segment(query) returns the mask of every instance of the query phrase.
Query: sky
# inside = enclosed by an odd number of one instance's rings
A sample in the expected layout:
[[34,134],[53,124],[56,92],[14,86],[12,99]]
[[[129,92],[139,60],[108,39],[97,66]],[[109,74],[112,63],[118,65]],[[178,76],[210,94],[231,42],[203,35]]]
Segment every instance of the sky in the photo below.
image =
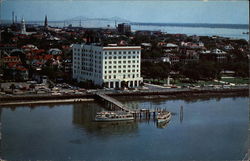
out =
[[150,22],[173,23],[211,23],[234,24],[249,24],[249,2],[246,0],[233,0],[228,1],[224,0],[198,0],[194,1],[190,0],[183,1],[165,0],[155,0],[157,1],[149,0],[140,1],[120,0],[91,0],[93,1],[85,0],[33,0],[2,0],[2,4],[1,15],[2,19],[12,19],[12,11],[14,11],[20,21],[22,15],[26,21],[39,20],[44,20],[45,15],[47,15],[49,20],[65,20],[80,16],[91,18],[110,18],[116,16],[134,22]]

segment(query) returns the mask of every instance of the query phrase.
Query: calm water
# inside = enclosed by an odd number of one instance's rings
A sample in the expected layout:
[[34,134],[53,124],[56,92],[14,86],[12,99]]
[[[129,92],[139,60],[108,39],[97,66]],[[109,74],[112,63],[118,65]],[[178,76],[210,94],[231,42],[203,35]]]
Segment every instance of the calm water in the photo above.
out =
[[[154,121],[146,121],[126,123],[100,123],[92,122],[95,113],[102,110],[101,105],[92,102],[77,104],[46,106],[48,105],[32,107],[2,108],[1,118],[2,122],[2,130],[1,153],[2,158],[9,160],[114,160],[239,160],[243,158],[246,152],[247,148],[248,110],[248,97],[238,97],[234,98],[216,98],[204,100],[191,100],[141,99],[136,99],[118,98],[132,108],[165,108],[174,113],[172,119],[165,128],[157,128]],[[180,120],[180,106],[183,105],[183,118]]]
[[[184,25],[185,26],[170,26],[164,25],[166,26],[148,25],[131,25],[131,29],[134,30],[150,30],[154,31],[156,30],[173,34],[179,33],[184,34],[190,35],[207,36],[214,36],[214,35],[231,38],[249,40],[249,35],[245,34],[242,33],[244,32],[248,32],[249,30],[248,28],[242,29],[244,28],[220,28],[212,27],[214,28],[208,27],[188,27]],[[100,21],[89,21],[82,23],[83,28],[84,27],[106,27],[109,25],[114,28],[114,23],[110,22]],[[63,27],[65,23],[50,23],[51,26]],[[74,26],[79,26],[79,21],[75,21],[71,23]],[[67,26],[70,24],[66,23],[65,25]],[[43,23],[40,24],[43,25]]]
[[169,33],[174,34],[178,33],[190,35],[207,36],[213,36],[215,35],[223,37],[233,38],[238,39],[242,39],[249,40],[249,35],[247,34],[243,34],[243,32],[247,32],[250,30],[246,29],[240,29],[222,28],[218,28],[200,27],[183,27],[165,26],[139,26],[135,25],[137,26],[132,26],[132,29],[137,30],[160,30],[160,31]]

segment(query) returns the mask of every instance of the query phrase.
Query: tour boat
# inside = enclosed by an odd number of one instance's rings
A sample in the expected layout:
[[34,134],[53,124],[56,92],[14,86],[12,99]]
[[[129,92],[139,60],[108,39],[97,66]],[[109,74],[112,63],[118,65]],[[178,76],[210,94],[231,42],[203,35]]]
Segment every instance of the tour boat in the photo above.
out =
[[126,112],[118,111],[120,112],[115,111],[117,112],[111,111],[113,112],[106,111],[104,112],[98,112],[95,118],[95,121],[101,121],[105,122],[110,121],[108,122],[113,121],[129,121],[134,120],[134,118],[132,114]]
[[157,122],[159,123],[164,122],[166,122],[170,121],[171,117],[171,112],[166,111],[162,111],[158,113],[157,116]]

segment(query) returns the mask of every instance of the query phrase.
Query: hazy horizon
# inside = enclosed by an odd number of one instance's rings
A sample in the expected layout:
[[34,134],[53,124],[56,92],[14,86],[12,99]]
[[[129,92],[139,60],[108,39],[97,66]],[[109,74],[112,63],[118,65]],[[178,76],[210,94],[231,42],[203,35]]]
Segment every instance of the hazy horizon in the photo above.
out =
[[103,1],[89,1],[71,0],[67,1],[63,0],[46,1],[26,0],[11,0],[2,2],[1,18],[5,20],[12,20],[12,11],[14,11],[19,22],[22,16],[27,21],[43,21],[46,14],[48,17],[48,21],[62,21],[72,19],[76,17],[99,18],[106,18],[119,17],[133,22],[152,23],[189,23],[222,24],[249,24],[249,2],[245,0],[243,1],[166,1],[122,1],[117,0],[109,1],[101,0]]

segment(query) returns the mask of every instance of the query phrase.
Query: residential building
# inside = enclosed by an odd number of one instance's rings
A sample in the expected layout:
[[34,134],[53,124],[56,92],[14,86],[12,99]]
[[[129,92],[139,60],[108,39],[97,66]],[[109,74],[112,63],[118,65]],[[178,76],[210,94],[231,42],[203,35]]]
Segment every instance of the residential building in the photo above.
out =
[[182,63],[197,62],[199,61],[199,55],[197,51],[192,49],[182,49],[180,52],[180,60]]
[[168,44],[164,44],[162,47],[164,53],[166,53],[174,51],[178,51],[179,46],[175,44],[171,43],[166,43]]
[[21,63],[21,61],[19,57],[17,56],[7,56],[3,58],[4,63]]
[[200,51],[200,55],[201,59],[209,60],[214,61],[220,63],[226,62],[228,60],[228,56],[227,52],[224,51],[219,49],[214,49],[211,51],[205,51],[207,50]]
[[53,49],[49,49],[48,53],[52,55],[58,55],[62,54],[62,51],[60,49],[56,48],[51,48]]
[[69,73],[73,72],[72,71],[72,60],[71,59],[67,59],[63,61],[64,71],[64,72]]
[[141,43],[141,46],[143,50],[150,51],[152,47],[151,43]]
[[216,49],[212,50],[212,53],[217,62],[226,62],[227,60],[227,56],[228,54],[224,51],[219,49]]
[[163,58],[166,58],[162,61],[164,62],[165,59],[165,62],[169,62],[172,66],[173,65],[180,62],[180,60],[179,56],[175,55],[177,54],[170,53],[166,53],[166,55],[165,53]]
[[17,45],[15,44],[0,44],[0,52],[5,53],[5,55],[6,55],[10,54],[12,50],[17,49]]
[[73,44],[73,78],[77,80],[78,82],[83,81],[91,80],[95,85],[104,86],[108,88],[119,88],[127,86],[128,87],[138,87],[143,80],[141,76],[141,46],[117,46],[107,47],[97,46],[94,44],[87,45],[85,44]]

